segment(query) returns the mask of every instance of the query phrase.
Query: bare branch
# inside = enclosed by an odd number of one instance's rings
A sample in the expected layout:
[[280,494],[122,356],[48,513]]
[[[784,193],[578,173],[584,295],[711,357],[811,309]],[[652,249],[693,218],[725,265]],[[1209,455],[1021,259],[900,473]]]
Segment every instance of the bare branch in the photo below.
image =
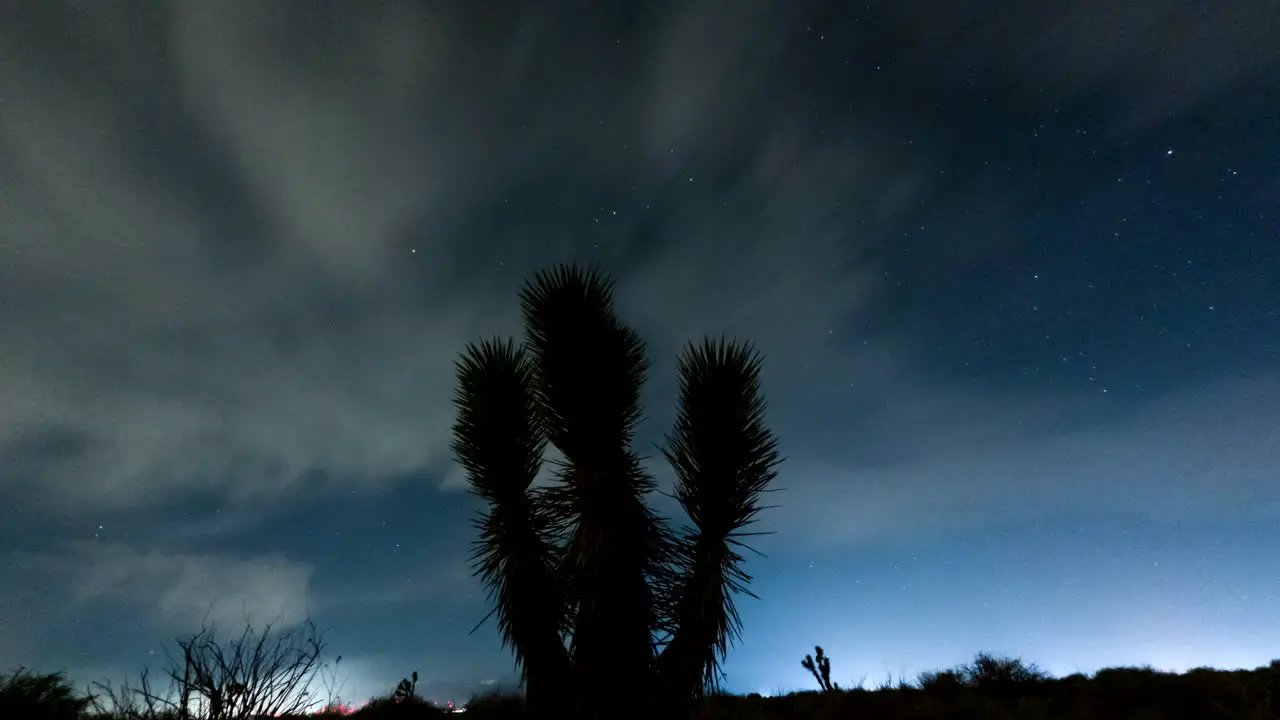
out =
[[326,703],[314,687],[324,666],[321,660],[325,644],[311,621],[283,633],[267,625],[259,632],[249,625],[237,636],[221,640],[212,626],[202,627],[198,632],[176,641],[178,653],[165,652],[169,663],[164,673],[169,685],[162,692],[153,687],[148,669],[143,669],[135,685],[127,679],[117,687],[105,682],[91,684],[95,710],[125,720],[248,720],[262,716],[301,715],[317,709]]

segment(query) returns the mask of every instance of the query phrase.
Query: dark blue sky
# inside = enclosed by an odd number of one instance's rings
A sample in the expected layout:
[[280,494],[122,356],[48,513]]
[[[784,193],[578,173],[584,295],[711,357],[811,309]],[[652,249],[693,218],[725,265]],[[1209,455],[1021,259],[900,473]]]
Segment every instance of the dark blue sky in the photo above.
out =
[[1119,664],[1255,666],[1280,655],[1280,529],[1280,79],[1275,2],[1083,1],[1061,11],[1036,2],[751,3],[695,2],[623,3],[351,3],[21,3],[0,10],[0,548],[9,567],[0,597],[0,665],[66,669],[79,679],[136,670],[201,620],[318,621],[349,671],[348,696],[385,692],[413,669],[441,694],[512,674],[492,626],[467,634],[488,608],[465,563],[474,503],[448,453],[454,359],[467,340],[517,331],[516,290],[530,271],[561,261],[598,262],[618,279],[620,311],[650,342],[647,445],[673,420],[674,354],[687,338],[728,332],[763,349],[771,419],[788,457],[752,570],[759,599],[742,601],[746,633],[727,661],[728,687],[740,692],[809,686],[798,660],[821,643],[840,682],[875,681],[962,662],[981,649],[1022,656],[1058,674]]

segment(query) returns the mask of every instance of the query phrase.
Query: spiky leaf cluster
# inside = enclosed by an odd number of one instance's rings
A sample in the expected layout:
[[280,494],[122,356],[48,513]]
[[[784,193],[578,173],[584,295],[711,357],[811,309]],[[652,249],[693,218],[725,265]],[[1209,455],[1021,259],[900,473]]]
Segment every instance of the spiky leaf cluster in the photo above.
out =
[[[640,396],[649,366],[642,339],[615,316],[612,282],[596,270],[565,266],[538,273],[520,292],[525,341],[494,340],[468,345],[459,362],[453,449],[474,493],[488,504],[479,520],[473,568],[489,590],[503,642],[512,648],[523,674],[530,711],[545,717],[600,718],[647,712],[642,701],[620,710],[617,699],[637,695],[664,703],[687,703],[718,682],[720,662],[741,626],[732,595],[749,590],[741,550],[780,459],[773,434],[764,424],[765,405],[759,388],[761,359],[749,345],[723,341],[691,344],[679,358],[680,392],[677,421],[662,451],[677,475],[674,493],[692,525],[677,533],[646,504],[656,484],[631,446],[642,415]],[[548,443],[562,455],[545,487],[535,487]]]

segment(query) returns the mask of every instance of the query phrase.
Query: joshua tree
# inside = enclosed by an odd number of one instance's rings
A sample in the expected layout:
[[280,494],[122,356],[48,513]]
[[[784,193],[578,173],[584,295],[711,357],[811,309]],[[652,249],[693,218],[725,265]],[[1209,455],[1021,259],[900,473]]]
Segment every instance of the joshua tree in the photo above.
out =
[[816,657],[807,654],[801,662],[801,666],[813,674],[823,692],[839,691],[839,685],[830,681],[830,658],[824,654],[823,649],[819,646],[815,646]]
[[[479,521],[472,567],[488,588],[504,644],[511,647],[521,669],[529,710],[537,717],[640,717],[655,703],[683,706],[718,684],[722,658],[741,627],[732,595],[746,590],[751,577],[742,568],[745,528],[754,522],[780,459],[774,435],[764,424],[765,405],[759,386],[760,357],[749,344],[707,340],[689,346],[679,359],[680,390],[677,420],[661,451],[676,472],[675,496],[692,524],[677,532],[647,506],[646,497],[656,486],[630,445],[642,414],[639,399],[648,366],[642,339],[614,315],[611,282],[596,270],[563,266],[536,274],[520,294],[525,332],[523,345],[498,339],[468,345],[459,362],[453,449],[473,492],[489,504]],[[548,486],[533,488],[548,442],[563,455]]]
[[411,675],[412,680],[409,678],[403,678],[398,685],[392,697],[397,702],[401,702],[416,697],[416,686],[418,679],[418,675],[417,671],[413,671]]

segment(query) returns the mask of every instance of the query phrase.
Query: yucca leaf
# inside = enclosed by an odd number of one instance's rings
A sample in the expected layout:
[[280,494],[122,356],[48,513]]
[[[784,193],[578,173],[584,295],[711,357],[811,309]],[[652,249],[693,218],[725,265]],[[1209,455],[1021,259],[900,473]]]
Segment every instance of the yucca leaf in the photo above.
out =
[[475,521],[480,534],[473,547],[472,567],[490,594],[504,646],[511,647],[520,666],[531,706],[559,708],[559,701],[567,696],[570,664],[561,633],[566,607],[559,555],[553,540],[551,516],[529,489],[540,468],[545,443],[536,416],[532,369],[522,350],[509,341],[496,340],[468,345],[457,365],[456,417],[451,447],[459,464],[465,469],[471,492],[487,501],[489,508]]
[[573,266],[561,266],[537,273],[521,292],[522,313],[526,329],[526,345],[536,361],[538,382],[537,389],[548,439],[574,464],[589,457],[611,453],[616,462],[629,447],[641,414],[639,397],[648,367],[643,340],[614,315],[612,282],[594,268],[583,269]]
[[564,570],[574,618],[571,647],[582,716],[590,719],[617,714],[616,699],[632,691],[651,674],[654,655],[651,635],[658,622],[650,579],[662,572],[670,543],[665,524],[646,506],[646,495],[655,485],[630,447],[641,413],[639,398],[648,366],[642,339],[614,315],[611,283],[597,270],[563,266],[537,274],[520,293],[527,343],[536,370],[539,417],[546,436],[565,456],[554,487],[547,495],[558,529],[566,538]]
[[765,404],[760,388],[761,358],[750,345],[707,340],[689,346],[679,360],[680,389],[678,416],[663,453],[677,474],[674,495],[686,512],[693,526],[680,542],[681,574],[668,605],[673,614],[674,635],[663,651],[660,663],[665,686],[682,690],[691,687],[715,687],[719,678],[719,664],[742,624],[732,596],[740,591],[749,594],[750,575],[743,569],[744,528],[753,523],[762,507],[759,500],[775,476],[780,457],[775,436],[764,424]]

